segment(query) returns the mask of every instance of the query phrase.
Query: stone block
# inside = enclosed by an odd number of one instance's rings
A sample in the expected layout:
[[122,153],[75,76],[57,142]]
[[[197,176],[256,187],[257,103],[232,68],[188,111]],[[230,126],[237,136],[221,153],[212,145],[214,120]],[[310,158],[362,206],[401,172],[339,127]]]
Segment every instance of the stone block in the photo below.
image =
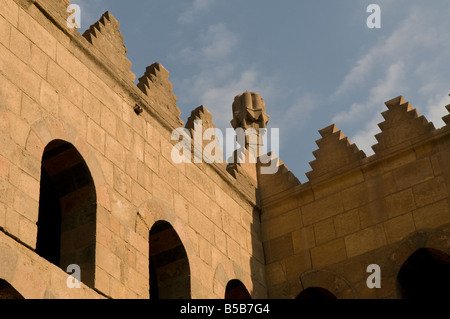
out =
[[116,137],[117,127],[118,118],[117,117],[114,113],[110,111],[108,107],[102,104],[101,107],[101,124],[102,128],[104,128],[106,132],[110,134],[111,136]]
[[287,272],[285,262],[281,261],[283,262],[277,262],[271,263],[266,266],[267,282],[269,287],[274,286],[281,284],[285,282],[287,278]]
[[357,231],[361,229],[360,217],[358,209],[353,209],[353,210],[334,216],[334,221],[336,236],[339,237],[347,235]]
[[11,30],[11,35],[10,50],[18,57],[23,61],[27,63],[30,61],[31,57],[31,42],[20,32],[17,29],[13,28]]
[[347,258],[346,247],[345,243],[343,238],[339,238],[324,244],[320,246],[315,247],[311,249],[311,256],[312,264],[313,268],[320,268],[332,265],[344,260]]
[[83,103],[82,108],[85,113],[96,123],[100,126],[101,120],[101,115],[102,103],[95,97],[86,89],[84,89],[83,92]]
[[60,119],[76,128],[78,136],[84,139],[86,138],[87,130],[87,117],[85,113],[81,109],[77,107],[64,97],[60,96],[60,100],[59,115]]
[[189,225],[202,236],[211,243],[214,243],[214,224],[207,218],[198,210],[193,207],[192,206],[192,210],[190,206],[189,213]]
[[90,119],[88,119],[87,128],[87,139],[88,143],[103,154],[105,154],[106,136],[106,132],[98,125]]
[[6,1],[2,1],[2,4],[0,8],[0,15],[2,16],[13,25],[17,27],[18,21],[19,11],[19,7],[14,1],[10,0],[4,0]]
[[298,279],[300,274],[310,269],[312,265],[311,258],[309,251],[303,251],[303,252],[291,256],[286,259],[286,268],[287,280],[294,279]]
[[413,193],[411,188],[410,188],[403,191],[390,195],[386,197],[386,208],[388,213],[389,219],[397,216],[402,215],[415,209],[416,208]]
[[88,78],[89,82],[87,88],[90,93],[96,98],[102,102],[102,104],[106,105],[113,113],[120,118],[122,117],[122,107],[123,101],[121,97],[110,87],[106,84],[104,80],[100,78],[90,70]]
[[159,157],[160,155],[158,151],[153,148],[150,144],[146,143],[145,142],[144,151],[144,161],[146,164],[154,173],[159,174]]
[[[159,161],[158,165],[159,171],[159,177],[166,181],[169,185],[171,185],[174,190],[178,190],[178,186],[179,184],[178,179],[179,177],[177,168],[170,162],[165,158],[163,156],[159,156]],[[198,199],[197,196],[196,199]],[[195,196],[195,191],[194,194]]]
[[294,253],[296,254],[309,249],[315,246],[316,245],[315,240],[314,229],[312,225],[310,225],[293,232],[292,235]]
[[432,168],[430,159],[427,157],[408,164],[403,166],[399,168],[393,172],[394,178],[398,189],[402,189],[413,186],[417,184],[425,181],[434,177],[433,169]]
[[292,234],[290,233],[277,238],[276,238],[268,242],[265,242],[265,247],[267,243],[268,250],[267,261],[268,263],[278,261],[288,257],[292,255],[294,250],[293,249],[293,245]]
[[40,92],[40,105],[51,114],[51,115],[56,116],[58,115],[59,103],[59,94],[57,90],[55,88],[45,81],[42,81]]
[[384,223],[384,228],[386,235],[387,242],[390,244],[401,240],[407,236],[415,230],[415,227],[413,217],[411,213],[409,213],[394,218],[389,220]]
[[155,174],[154,174],[152,178],[153,187],[152,192],[153,198],[163,201],[167,206],[173,208],[173,195],[174,191],[172,187],[164,180],[159,177]]
[[1,16],[0,17],[0,44],[2,44],[7,48],[9,48],[11,32],[11,28],[12,29],[10,24],[6,19]]
[[414,211],[413,214],[414,222],[417,230],[430,228],[434,228],[450,223],[450,211],[448,201],[445,199],[427,206],[425,206]]
[[302,207],[303,223],[306,226],[336,215],[343,212],[343,205],[341,195],[340,193],[336,193],[336,194],[317,200],[313,202]]
[[21,108],[20,112],[21,118],[25,120],[28,124],[31,124],[40,119],[44,116],[42,110],[37,103],[26,95],[24,94],[23,96]]
[[89,71],[88,67],[84,64],[77,58],[65,47],[59,43],[57,43],[56,56],[56,62],[77,81],[83,85],[84,87],[88,87],[89,84],[88,79]]
[[349,258],[360,255],[375,249],[387,244],[385,233],[383,228],[383,224],[377,224],[377,225],[364,229],[356,233],[349,235],[345,237],[345,243],[347,254]]
[[[14,209],[23,216],[30,220],[30,221],[37,222],[38,220],[39,203],[38,200],[32,198],[28,195],[29,193],[24,192],[16,190],[14,193]],[[39,187],[37,193],[39,197]]]
[[57,41],[39,22],[35,20],[27,13],[20,9],[19,14],[19,18],[18,29],[51,58],[54,60],[56,59],[56,53]]
[[388,212],[386,206],[386,202],[383,198],[379,200],[376,200],[358,209],[361,227],[363,229],[387,220],[389,219]]
[[21,216],[19,220],[19,236],[20,240],[26,244],[31,247],[36,247],[37,231],[36,221],[31,221],[26,218]]
[[2,74],[7,77],[10,81],[16,85],[34,99],[38,101],[39,100],[41,79],[33,70],[3,46],[0,46],[0,55],[2,58],[0,61],[0,69],[2,70]]
[[112,137],[110,135],[106,134],[105,151],[105,156],[108,158],[116,165],[124,171],[125,171],[126,157],[126,152],[124,147]]
[[47,54],[46,54],[38,47],[34,44],[31,44],[31,59],[29,60],[29,64],[34,71],[38,74],[44,79],[48,78],[47,77],[47,74],[48,66],[50,59]]
[[262,223],[262,241],[268,241],[299,229],[302,227],[302,222],[299,209],[287,212],[271,219],[265,220]]
[[[11,82],[5,77],[0,74],[0,110],[4,111],[8,110],[13,113],[18,115],[21,114],[22,93],[15,84]],[[27,97],[29,99],[25,94],[23,98]]]
[[417,185],[413,187],[414,198],[415,204],[416,202],[417,207],[422,207],[431,203],[436,202],[448,196],[448,191],[444,180],[442,176],[438,176],[433,179]]
[[83,95],[84,89],[75,78],[72,77],[66,70],[62,68],[54,62],[50,61],[49,63],[47,80],[57,91],[68,99],[72,103],[78,107],[82,109],[83,101]]
[[314,229],[316,244],[319,245],[326,242],[336,238],[336,233],[333,218],[329,218],[327,219],[319,222],[315,224],[314,225]]

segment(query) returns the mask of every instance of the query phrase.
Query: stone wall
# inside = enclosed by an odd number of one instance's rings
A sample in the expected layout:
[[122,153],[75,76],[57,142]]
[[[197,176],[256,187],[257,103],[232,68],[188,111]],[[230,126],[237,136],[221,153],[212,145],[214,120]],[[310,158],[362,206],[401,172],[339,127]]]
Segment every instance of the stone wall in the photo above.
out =
[[[157,221],[166,221],[172,226],[186,251],[190,272],[191,298],[224,298],[227,282],[236,279],[241,280],[253,297],[266,298],[264,260],[260,232],[260,213],[257,207],[255,182],[249,184],[240,172],[229,173],[225,164],[174,164],[170,156],[175,141],[171,141],[172,130],[183,126],[167,70],[157,62],[144,70],[138,85],[134,84],[135,76],[131,71],[117,20],[108,11],[82,35],[65,25],[67,1],[1,0],[0,11],[0,200],[1,279],[6,280],[25,298],[60,297],[92,298],[97,296],[116,298],[149,298],[149,231]],[[95,235],[95,268],[92,280],[84,281],[81,272],[82,289],[67,289],[66,284],[67,273],[35,253],[38,225],[42,159],[47,145],[56,140],[66,142],[79,152],[87,167],[95,186],[96,210]],[[67,243],[75,245],[79,239],[73,232],[64,236],[73,238]],[[81,190],[69,203],[84,200]],[[27,277],[34,283],[30,288],[21,282]],[[70,209],[62,207],[63,215]],[[78,174],[72,171],[72,179]]]
[[[302,291],[310,287],[325,288],[339,298],[397,298],[397,273],[407,258],[420,248],[433,248],[450,254],[450,220],[450,173],[448,162],[450,158],[450,129],[449,125],[437,129],[400,97],[386,102],[387,110],[382,114],[385,121],[379,124],[381,131],[376,137],[379,143],[373,146],[375,154],[368,158],[333,125],[319,131],[322,137],[316,144],[320,147],[314,153],[316,160],[310,163],[313,171],[307,173],[308,183],[300,184],[284,166],[285,171],[273,176],[261,176],[262,206],[262,230],[267,266],[267,281],[270,298],[294,298]],[[374,263],[381,267],[381,289],[369,289],[366,284],[367,267]],[[449,120],[447,115],[443,120],[448,124]]]

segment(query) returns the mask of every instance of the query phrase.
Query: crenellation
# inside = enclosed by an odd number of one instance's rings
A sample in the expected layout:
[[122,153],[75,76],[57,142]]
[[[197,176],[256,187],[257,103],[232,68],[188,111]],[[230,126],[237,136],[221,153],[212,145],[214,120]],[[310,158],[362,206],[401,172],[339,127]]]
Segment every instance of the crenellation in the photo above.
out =
[[119,29],[120,24],[117,19],[108,11],[103,14],[99,20],[83,33],[83,37],[87,39],[87,40],[113,63],[121,69],[121,70],[126,76],[129,81],[134,82],[136,76],[130,71],[132,63],[128,59],[126,55],[127,49],[123,43],[123,37]]
[[182,113],[176,105],[177,98],[173,92],[173,86],[169,79],[169,72],[159,63],[155,63],[146,68],[145,74],[140,78],[137,87],[146,95],[152,99],[160,101],[161,106],[164,106],[163,111],[171,113],[178,117]]

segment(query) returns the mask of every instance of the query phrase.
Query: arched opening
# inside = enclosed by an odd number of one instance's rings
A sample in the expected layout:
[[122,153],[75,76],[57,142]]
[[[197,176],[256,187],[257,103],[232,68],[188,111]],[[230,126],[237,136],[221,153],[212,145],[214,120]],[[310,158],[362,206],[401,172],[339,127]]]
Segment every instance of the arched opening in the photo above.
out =
[[24,299],[24,297],[12,286],[5,280],[4,279],[0,279],[0,299]]
[[149,262],[150,284],[150,298],[155,299],[191,299],[191,293],[190,270],[188,258],[184,247],[178,235],[170,223],[163,221],[157,221],[150,230],[149,243]]
[[243,283],[239,280],[235,279],[228,281],[225,292],[225,299],[251,299],[251,295],[250,294]]
[[296,298],[296,299],[303,300],[332,300],[337,299],[335,295],[328,290],[320,287],[309,287],[301,292]]
[[94,182],[86,163],[80,154],[72,144],[61,140],[54,140],[48,144],[43,153],[41,168],[41,175],[38,226],[36,253],[66,271],[68,265],[75,264],[79,266],[81,271],[81,281],[89,286],[94,287],[95,259],[96,211],[96,192]]
[[410,298],[414,299],[421,298],[450,298],[450,256],[443,252],[435,249],[427,248],[420,248],[407,259],[401,267],[397,277],[397,293],[400,298]]

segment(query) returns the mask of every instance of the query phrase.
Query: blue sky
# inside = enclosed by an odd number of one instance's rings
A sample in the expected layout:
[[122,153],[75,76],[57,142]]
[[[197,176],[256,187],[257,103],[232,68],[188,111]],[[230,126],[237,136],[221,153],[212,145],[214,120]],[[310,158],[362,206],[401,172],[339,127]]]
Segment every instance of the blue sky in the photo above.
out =
[[[317,147],[315,141],[321,137],[317,131],[333,123],[368,156],[373,154],[371,146],[377,143],[374,135],[380,132],[377,124],[383,121],[381,114],[385,109],[384,102],[401,95],[438,128],[444,125],[441,117],[447,114],[445,105],[450,104],[450,9],[448,1],[388,0],[371,1],[351,0],[332,1],[328,0],[239,0],[154,0],[150,1],[130,0],[71,0],[81,7],[81,33],[108,10],[119,20],[133,71],[137,78],[142,77],[146,66],[158,61],[168,69],[184,123],[197,106],[204,105],[212,112],[214,123],[225,132],[232,118],[231,106],[235,95],[247,91],[258,92],[266,102],[266,111],[270,116],[269,127],[280,128],[280,158],[303,183],[307,181],[305,173],[311,170],[309,162],[315,159],[312,153]],[[369,29],[365,23],[369,15],[366,11],[368,4],[377,3],[381,9],[381,29]]]

